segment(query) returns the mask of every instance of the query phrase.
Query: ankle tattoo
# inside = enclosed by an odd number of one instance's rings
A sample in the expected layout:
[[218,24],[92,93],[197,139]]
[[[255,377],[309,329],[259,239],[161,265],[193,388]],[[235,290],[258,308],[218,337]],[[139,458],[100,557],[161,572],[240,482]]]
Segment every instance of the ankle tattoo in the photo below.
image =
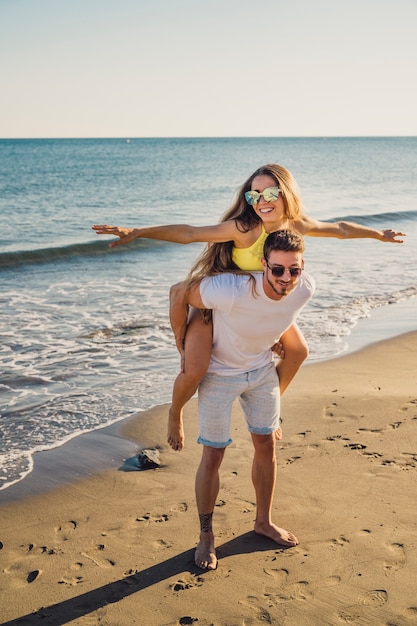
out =
[[208,532],[212,532],[212,521],[213,513],[209,513],[207,514],[201,514],[199,515],[200,521],[200,526],[201,532],[208,533]]

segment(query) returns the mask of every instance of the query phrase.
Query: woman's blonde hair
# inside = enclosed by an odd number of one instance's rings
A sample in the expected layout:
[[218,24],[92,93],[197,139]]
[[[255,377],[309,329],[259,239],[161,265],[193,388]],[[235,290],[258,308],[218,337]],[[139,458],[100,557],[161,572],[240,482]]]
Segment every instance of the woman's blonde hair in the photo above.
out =
[[[291,173],[283,166],[276,164],[267,164],[257,169],[242,185],[238,191],[235,201],[231,207],[222,217],[220,221],[235,220],[237,228],[242,232],[247,232],[255,228],[262,221],[245,199],[245,193],[251,189],[252,183],[257,176],[266,175],[274,179],[281,191],[284,204],[284,215],[290,222],[299,218],[304,214],[300,195],[297,184]],[[187,281],[191,284],[204,277],[218,274],[227,271],[231,271],[243,273],[232,260],[233,241],[214,243],[208,244],[191,269]]]

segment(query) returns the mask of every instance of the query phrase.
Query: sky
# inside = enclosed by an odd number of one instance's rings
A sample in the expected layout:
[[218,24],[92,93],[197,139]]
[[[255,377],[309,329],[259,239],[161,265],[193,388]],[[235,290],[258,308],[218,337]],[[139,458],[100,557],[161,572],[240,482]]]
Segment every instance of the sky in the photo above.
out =
[[381,136],[417,135],[417,0],[0,0],[0,138],[96,137]]

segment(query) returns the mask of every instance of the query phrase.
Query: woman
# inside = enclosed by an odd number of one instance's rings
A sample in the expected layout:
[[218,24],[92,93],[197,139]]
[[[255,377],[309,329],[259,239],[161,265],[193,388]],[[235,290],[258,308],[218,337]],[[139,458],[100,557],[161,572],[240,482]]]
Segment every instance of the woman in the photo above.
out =
[[[93,225],[97,234],[113,235],[120,237],[110,247],[128,243],[137,238],[148,238],[185,244],[195,242],[205,242],[209,244],[192,269],[188,281],[227,271],[262,271],[261,261],[264,241],[269,233],[281,229],[293,229],[303,236],[334,237],[342,239],[361,238],[373,238],[383,242],[402,243],[403,233],[389,229],[380,231],[349,222],[324,222],[315,220],[304,214],[298,187],[291,173],[285,167],[275,164],[259,167],[242,185],[233,205],[216,225],[197,227],[189,225],[167,225],[131,229],[105,225]],[[182,408],[194,394],[207,369],[210,357],[212,338],[212,325],[195,311],[190,318],[184,345],[177,346],[182,356],[182,369],[174,384],[172,403],[169,414],[168,441],[174,450],[182,450],[184,441],[182,418]],[[282,394],[308,355],[308,347],[299,329],[294,325],[285,332],[280,339],[285,357],[278,364],[280,390]],[[171,291],[171,297],[175,297],[181,287],[176,285]]]

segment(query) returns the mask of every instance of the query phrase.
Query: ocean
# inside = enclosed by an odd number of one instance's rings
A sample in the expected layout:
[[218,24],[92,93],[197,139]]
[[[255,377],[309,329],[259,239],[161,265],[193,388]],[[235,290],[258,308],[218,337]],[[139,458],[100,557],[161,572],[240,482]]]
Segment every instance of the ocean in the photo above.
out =
[[110,238],[97,236],[90,228],[95,222],[131,226],[173,223],[209,224],[217,222],[231,203],[240,184],[263,163],[277,162],[288,168],[297,179],[307,214],[318,219],[355,221],[377,229],[390,228],[407,233],[405,245],[381,243],[375,240],[341,240],[309,237],[306,241],[306,269],[317,279],[317,294],[303,312],[299,324],[310,346],[310,362],[343,354],[349,347],[349,337],[358,320],[371,316],[374,309],[417,296],[417,137],[396,138],[256,138],[0,140],[0,204],[1,226],[0,257],[0,427],[0,491],[21,480],[33,469],[33,453],[56,447],[76,436],[106,426],[152,406],[169,402],[172,384],[180,365],[168,319],[168,287],[185,276],[203,244],[182,245],[140,239],[129,245],[108,249]]

